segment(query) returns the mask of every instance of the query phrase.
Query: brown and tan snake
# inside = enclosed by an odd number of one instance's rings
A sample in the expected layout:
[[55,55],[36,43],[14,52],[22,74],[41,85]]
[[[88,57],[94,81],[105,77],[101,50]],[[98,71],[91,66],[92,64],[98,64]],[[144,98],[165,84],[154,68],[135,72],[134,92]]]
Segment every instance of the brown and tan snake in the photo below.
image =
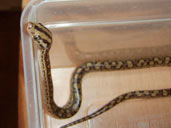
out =
[[[27,28],[27,30],[33,41],[33,45],[37,47],[40,52],[38,55],[40,67],[40,69],[43,75],[43,83],[44,99],[44,103],[48,112],[52,115],[57,118],[63,119],[71,117],[77,113],[81,105],[82,99],[81,83],[84,75],[90,72],[99,71],[109,71],[129,69],[142,68],[161,66],[170,66],[171,64],[171,57],[169,56],[159,57],[143,58],[131,60],[113,60],[97,61],[93,61],[87,62],[76,68],[72,76],[71,83],[71,94],[69,100],[64,107],[58,107],[55,103],[53,97],[53,84],[51,74],[51,69],[49,57],[49,51],[52,45],[52,33],[45,26],[40,23],[37,23],[29,22]],[[140,98],[151,98],[171,96],[171,89],[162,89],[160,90],[142,90],[129,92],[121,95],[111,101],[98,110],[91,114],[63,126],[60,128],[65,128],[82,122],[93,118],[101,114],[110,109],[116,105],[124,101],[129,99]]]

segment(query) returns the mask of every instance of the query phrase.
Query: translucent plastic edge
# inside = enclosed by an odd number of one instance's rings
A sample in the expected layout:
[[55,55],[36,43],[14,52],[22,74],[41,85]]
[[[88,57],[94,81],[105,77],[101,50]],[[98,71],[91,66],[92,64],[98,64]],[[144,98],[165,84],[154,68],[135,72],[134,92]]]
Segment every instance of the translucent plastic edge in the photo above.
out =
[[22,13],[20,21],[20,29],[21,35],[22,49],[23,57],[24,73],[25,89],[26,95],[27,113],[28,128],[44,128],[44,124],[42,121],[42,117],[40,117],[39,102],[40,93],[38,93],[39,91],[37,90],[35,66],[35,63],[33,57],[33,49],[30,37],[28,35],[26,32],[26,26],[29,21],[29,17],[31,10],[35,4],[40,3],[41,0],[36,0],[38,1],[31,1],[25,8]]

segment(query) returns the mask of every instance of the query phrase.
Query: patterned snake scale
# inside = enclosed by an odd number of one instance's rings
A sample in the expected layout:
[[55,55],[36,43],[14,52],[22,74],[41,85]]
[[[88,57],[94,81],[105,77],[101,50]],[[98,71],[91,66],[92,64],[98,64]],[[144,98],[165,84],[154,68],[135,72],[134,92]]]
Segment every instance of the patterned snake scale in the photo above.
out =
[[[53,97],[53,84],[51,74],[51,70],[49,56],[49,51],[51,47],[52,43],[52,35],[50,31],[44,26],[40,23],[37,23],[29,22],[27,28],[27,30],[33,41],[33,44],[37,46],[41,53],[37,56],[40,58],[39,64],[40,63],[41,69],[44,79],[44,90],[43,90],[45,95],[44,97],[44,101],[47,111],[52,115],[57,118],[64,119],[71,117],[77,113],[80,107],[82,98],[80,97],[82,96],[81,91],[81,85],[82,79],[84,75],[90,72],[97,71],[106,71],[121,70],[128,69],[143,68],[161,66],[171,66],[171,57],[168,56],[160,57],[145,58],[130,60],[117,60],[95,61],[87,62],[76,68],[72,76],[71,81],[71,94],[69,100],[64,107],[58,107],[55,103]],[[105,112],[113,107],[118,104],[124,101],[129,99],[142,98],[153,98],[171,96],[171,89],[163,89],[159,90],[142,90],[129,92],[121,95],[115,98],[111,101],[98,110],[91,114],[63,126],[60,128],[65,128],[85,121],[93,118]]]

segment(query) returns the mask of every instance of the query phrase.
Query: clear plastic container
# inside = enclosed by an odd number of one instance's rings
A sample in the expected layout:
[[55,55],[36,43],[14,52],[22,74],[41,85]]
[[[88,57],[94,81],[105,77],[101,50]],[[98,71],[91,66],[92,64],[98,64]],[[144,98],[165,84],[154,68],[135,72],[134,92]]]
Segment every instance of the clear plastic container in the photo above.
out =
[[[86,75],[82,82],[83,98],[82,105],[78,113],[72,118],[61,120],[56,119],[48,115],[44,110],[42,106],[40,85],[41,81],[39,77],[39,68],[35,57],[34,56],[34,50],[31,39],[26,32],[26,25],[28,21],[40,22],[52,31],[53,35],[53,45],[50,51],[50,57],[54,87],[55,92],[54,93],[55,102],[60,106],[64,105],[69,97],[70,78],[74,69],[79,65],[89,60],[124,59],[158,56],[171,56],[171,0],[35,0],[30,2],[23,12],[21,19],[21,32],[23,53],[24,69],[27,103],[28,120],[29,128],[56,128],[88,114],[102,106],[118,95],[126,92],[135,90],[167,88],[171,87],[170,85],[171,75],[171,71],[169,67],[161,67],[146,69],[141,69],[111,72],[96,72]],[[121,104],[96,118],[72,127],[75,128],[83,128],[87,127],[92,128],[114,128],[112,127],[121,128],[145,128],[153,127],[157,128],[162,127],[167,128],[171,127],[171,117],[170,98],[159,98],[161,99],[139,100],[132,100]]]

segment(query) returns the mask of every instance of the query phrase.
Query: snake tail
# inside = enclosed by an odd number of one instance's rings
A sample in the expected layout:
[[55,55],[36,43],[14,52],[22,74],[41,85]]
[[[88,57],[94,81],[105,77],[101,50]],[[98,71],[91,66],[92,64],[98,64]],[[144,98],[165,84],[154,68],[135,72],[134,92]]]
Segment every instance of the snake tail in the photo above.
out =
[[115,98],[105,105],[96,111],[89,115],[72,122],[60,127],[61,128],[66,128],[80,123],[91,119],[96,117],[109,110],[118,104],[124,101],[134,99],[151,98],[166,97],[171,96],[171,89],[162,89],[160,90],[146,90],[134,91],[123,94]]

